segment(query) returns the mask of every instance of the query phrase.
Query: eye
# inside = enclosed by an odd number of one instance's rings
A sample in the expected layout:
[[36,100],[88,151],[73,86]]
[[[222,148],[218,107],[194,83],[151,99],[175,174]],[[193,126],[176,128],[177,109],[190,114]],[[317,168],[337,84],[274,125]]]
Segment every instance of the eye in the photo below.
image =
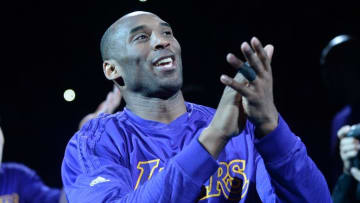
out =
[[164,35],[171,36],[172,35],[172,31],[166,31],[165,30]]
[[149,37],[145,34],[141,34],[137,35],[134,39],[134,41],[140,40],[144,40],[148,38]]

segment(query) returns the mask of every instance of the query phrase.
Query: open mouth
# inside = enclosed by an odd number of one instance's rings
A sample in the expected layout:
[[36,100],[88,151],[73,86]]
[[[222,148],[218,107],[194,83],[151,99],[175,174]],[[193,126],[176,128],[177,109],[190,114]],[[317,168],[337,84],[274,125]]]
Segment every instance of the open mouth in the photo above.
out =
[[172,56],[168,56],[163,58],[162,58],[153,63],[154,66],[158,68],[163,68],[167,69],[173,67],[174,62],[174,58]]

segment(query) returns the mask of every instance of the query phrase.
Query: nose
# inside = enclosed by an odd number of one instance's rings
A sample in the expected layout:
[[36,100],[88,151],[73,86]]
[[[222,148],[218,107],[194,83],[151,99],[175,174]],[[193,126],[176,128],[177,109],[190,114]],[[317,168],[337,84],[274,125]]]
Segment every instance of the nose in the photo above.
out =
[[169,40],[164,37],[165,36],[159,35],[154,35],[153,45],[153,49],[156,51],[157,50],[161,50],[166,48],[170,46]]

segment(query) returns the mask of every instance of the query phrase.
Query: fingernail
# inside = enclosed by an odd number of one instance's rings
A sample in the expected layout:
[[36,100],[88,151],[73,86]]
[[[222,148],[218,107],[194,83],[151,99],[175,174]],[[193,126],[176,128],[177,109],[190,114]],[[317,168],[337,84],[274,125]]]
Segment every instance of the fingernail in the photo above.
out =
[[224,75],[222,75],[220,79],[222,82],[228,85],[229,84],[231,84],[231,80],[228,76]]
[[250,49],[250,47],[248,43],[247,42],[243,42],[245,43],[242,43],[242,49],[246,51],[249,51]]
[[233,55],[232,53],[228,53],[226,57],[227,61],[230,61],[232,59]]
[[253,38],[253,42],[256,46],[260,45],[260,42],[258,38],[254,36]]

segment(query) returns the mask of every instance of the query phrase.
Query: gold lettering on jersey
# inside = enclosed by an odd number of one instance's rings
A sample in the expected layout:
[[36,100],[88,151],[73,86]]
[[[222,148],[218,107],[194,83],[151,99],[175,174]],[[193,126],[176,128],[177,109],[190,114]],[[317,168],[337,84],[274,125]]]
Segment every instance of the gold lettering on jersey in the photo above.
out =
[[16,193],[12,193],[14,194],[9,194],[0,196],[0,203],[19,203],[19,195]]
[[[151,178],[156,168],[158,168],[160,160],[161,159],[154,159],[156,160],[144,161],[140,161],[137,166],[137,169],[141,170],[135,186],[135,188],[136,190],[139,185],[141,181],[142,183]],[[143,179],[145,180],[142,180]]]
[[239,200],[243,198],[246,194],[249,186],[249,181],[245,173],[244,173],[246,165],[245,160],[236,159],[231,161],[228,163],[224,162],[220,162],[218,170],[216,174],[214,175],[207,181],[208,185],[205,186],[206,190],[206,195],[200,199],[202,200],[213,197],[220,196],[222,192],[226,199],[233,200]]
[[[217,171],[214,175],[210,177],[205,186],[206,192],[204,196],[200,200],[207,199],[213,197],[219,197],[222,193],[224,197],[229,200],[239,200],[243,198],[246,194],[248,190],[249,185],[249,181],[245,173],[246,164],[245,160],[236,159],[229,162],[219,162],[219,167]],[[138,162],[137,169],[140,170],[140,173],[135,186],[135,190],[141,184],[148,180],[153,176],[155,172],[160,172],[165,168],[163,167],[158,168],[159,166],[160,159],[154,159],[154,160]]]

